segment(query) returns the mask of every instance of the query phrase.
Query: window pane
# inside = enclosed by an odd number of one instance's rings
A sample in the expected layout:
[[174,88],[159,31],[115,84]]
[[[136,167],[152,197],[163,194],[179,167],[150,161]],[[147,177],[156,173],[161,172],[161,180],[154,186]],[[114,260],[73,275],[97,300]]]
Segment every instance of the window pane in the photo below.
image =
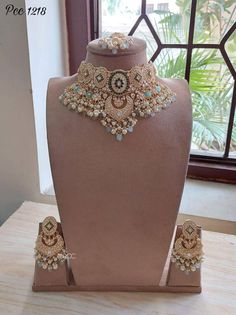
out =
[[158,46],[152,34],[145,21],[143,19],[133,35],[134,36],[142,39],[146,41],[147,47],[147,56],[149,60],[155,52]]
[[186,1],[179,0],[173,1],[161,0],[147,0],[147,14],[159,37],[162,43],[186,43],[188,39],[188,35],[190,15],[191,0],[184,0]]
[[197,5],[195,25],[194,40],[195,43],[219,43],[222,38],[233,24],[236,20],[236,4],[235,0],[229,0],[225,1],[217,0],[198,0]]
[[235,158],[236,160],[236,116],[235,114],[234,121],[234,126],[232,132],[232,136],[230,148],[229,157],[231,158]]
[[[219,50],[215,49],[193,49],[189,84],[192,93],[193,113],[192,153],[220,156],[224,153],[234,81],[230,72]],[[190,17],[192,0],[146,0],[146,13],[162,43],[167,44],[181,44],[188,43]],[[219,43],[236,20],[236,4],[235,0],[224,1],[220,0],[198,0],[196,14],[194,36],[194,43]],[[101,4],[100,21],[100,27],[103,36],[119,30],[127,34],[131,29],[141,13],[141,1],[127,0],[100,0]],[[163,48],[154,62],[160,77],[171,77],[184,78],[186,63],[186,49],[176,48]],[[158,46],[146,22],[143,19],[133,35],[144,39],[147,43],[147,54],[149,59],[153,56]],[[226,42],[225,48],[232,64],[236,70],[236,30]],[[236,158],[236,127],[234,126],[230,151]]]
[[219,51],[214,49],[194,49],[193,51],[190,78],[190,87],[192,95],[193,107],[193,125],[192,150],[198,150],[218,155],[220,153],[222,154],[225,148],[225,145],[230,108],[231,104],[234,81]]
[[186,50],[184,49],[162,49],[156,60],[154,62],[155,67],[156,65],[157,72],[159,77],[168,78],[170,77],[175,78],[184,78],[185,74],[186,58]]
[[100,0],[100,36],[105,36],[115,32],[121,32],[127,34],[131,29],[140,15],[141,11],[140,12],[141,4],[141,0]]
[[236,29],[229,38],[226,43],[225,48],[228,55],[232,64],[233,64],[235,70],[236,72]]

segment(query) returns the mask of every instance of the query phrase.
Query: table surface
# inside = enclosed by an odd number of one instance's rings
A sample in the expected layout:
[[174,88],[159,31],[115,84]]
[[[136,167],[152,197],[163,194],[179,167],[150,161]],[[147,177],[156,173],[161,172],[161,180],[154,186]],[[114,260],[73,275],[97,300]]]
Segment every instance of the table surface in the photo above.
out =
[[203,231],[203,236],[205,259],[202,268],[202,294],[149,293],[105,292],[64,292],[36,293],[31,291],[34,269],[33,247],[38,229],[38,222],[43,220],[48,215],[53,215],[58,219],[57,207],[53,205],[41,204],[30,202],[25,202],[3,225],[0,229],[0,315],[10,314],[35,315],[39,314],[56,315],[64,314],[103,315],[134,315],[186,315],[236,314],[236,236],[212,232]]

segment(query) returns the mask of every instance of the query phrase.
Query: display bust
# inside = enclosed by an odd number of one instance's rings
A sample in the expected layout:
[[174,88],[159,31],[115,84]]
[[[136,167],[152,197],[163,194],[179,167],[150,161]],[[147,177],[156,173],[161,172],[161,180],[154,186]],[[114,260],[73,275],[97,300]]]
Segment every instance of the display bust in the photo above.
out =
[[[83,287],[113,289],[129,288],[134,290],[141,286],[145,287],[158,285],[161,278],[173,235],[183,189],[190,149],[192,119],[191,98],[186,80],[174,79],[154,78],[153,67],[147,64],[145,42],[139,38],[126,39],[124,47],[122,40],[115,48],[109,46],[109,42],[93,41],[88,44],[86,60],[79,68],[79,72],[69,77],[51,79],[48,86],[47,105],[47,131],[50,159],[57,202],[66,246],[68,251],[77,255],[70,262],[75,284]],[[140,69],[143,84],[141,90],[132,76],[135,71],[135,77]],[[106,79],[99,88],[101,77],[94,74],[98,69]],[[79,86],[78,97],[74,95]],[[120,75],[114,75],[119,69]],[[145,99],[146,105],[141,103]],[[102,73],[101,66],[105,69]]]

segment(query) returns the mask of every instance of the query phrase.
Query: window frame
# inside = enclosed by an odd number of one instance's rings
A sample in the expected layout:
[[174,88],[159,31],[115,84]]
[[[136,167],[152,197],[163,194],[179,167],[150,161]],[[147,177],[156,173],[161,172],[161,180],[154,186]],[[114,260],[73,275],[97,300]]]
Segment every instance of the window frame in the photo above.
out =
[[[186,59],[185,78],[189,83],[191,68],[192,51],[194,48],[219,49],[224,60],[234,80],[234,85],[228,123],[225,150],[223,156],[215,156],[208,154],[196,154],[190,153],[190,158],[187,175],[190,178],[200,179],[228,183],[236,183],[236,159],[230,158],[229,153],[234,123],[234,119],[236,108],[236,72],[226,52],[225,47],[226,42],[236,29],[236,21],[230,28],[218,44],[204,43],[193,43],[197,3],[197,0],[192,0],[190,18],[188,42],[184,44],[172,44],[162,43],[159,38],[146,13],[146,0],[141,0],[141,13],[137,20],[128,34],[132,36],[142,20],[144,19],[158,45],[157,49],[150,60],[154,61],[163,48],[184,48],[187,52]],[[74,74],[77,70],[77,68],[81,61],[85,59],[86,53],[86,47],[88,42],[98,37],[99,31],[99,15],[100,11],[99,4],[99,0],[65,0],[67,24],[68,38],[69,56],[70,74]]]

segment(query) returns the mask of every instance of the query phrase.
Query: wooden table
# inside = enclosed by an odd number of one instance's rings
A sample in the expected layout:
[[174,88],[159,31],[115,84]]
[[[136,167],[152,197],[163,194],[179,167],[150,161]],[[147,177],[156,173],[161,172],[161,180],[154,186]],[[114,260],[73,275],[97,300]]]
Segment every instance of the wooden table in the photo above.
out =
[[72,314],[95,315],[132,315],[136,314],[155,315],[217,315],[236,314],[236,236],[204,231],[203,236],[205,259],[202,269],[202,284],[203,292],[199,294],[144,293],[133,293],[115,292],[111,293],[85,292],[35,293],[31,290],[34,268],[33,248],[38,228],[38,222],[43,220],[48,215],[52,215],[58,218],[57,206],[25,202],[5,223],[0,229],[0,315],[6,315],[14,314],[31,315],[43,314],[48,315]]

